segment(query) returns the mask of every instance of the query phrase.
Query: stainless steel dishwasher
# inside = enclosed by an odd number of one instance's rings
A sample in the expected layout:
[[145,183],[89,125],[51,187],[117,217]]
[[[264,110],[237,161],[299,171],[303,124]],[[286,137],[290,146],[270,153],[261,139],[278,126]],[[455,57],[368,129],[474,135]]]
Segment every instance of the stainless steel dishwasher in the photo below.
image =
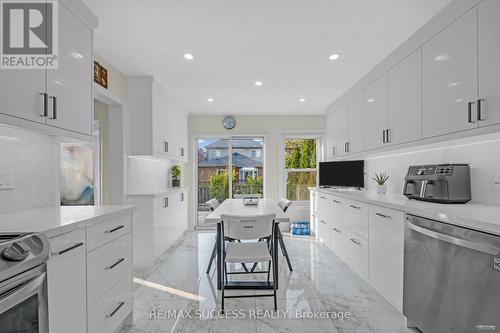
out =
[[407,318],[409,327],[415,327],[425,333],[460,333],[500,331],[500,237],[485,233],[407,214],[405,226],[404,263],[404,288],[403,313]]

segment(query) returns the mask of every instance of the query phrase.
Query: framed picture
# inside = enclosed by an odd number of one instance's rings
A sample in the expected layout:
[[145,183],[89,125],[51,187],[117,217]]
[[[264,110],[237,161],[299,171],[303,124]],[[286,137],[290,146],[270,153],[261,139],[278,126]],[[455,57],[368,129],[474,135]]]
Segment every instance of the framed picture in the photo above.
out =
[[107,89],[108,87],[108,74],[107,69],[102,66],[98,62],[94,61],[94,82],[95,82],[103,87]]

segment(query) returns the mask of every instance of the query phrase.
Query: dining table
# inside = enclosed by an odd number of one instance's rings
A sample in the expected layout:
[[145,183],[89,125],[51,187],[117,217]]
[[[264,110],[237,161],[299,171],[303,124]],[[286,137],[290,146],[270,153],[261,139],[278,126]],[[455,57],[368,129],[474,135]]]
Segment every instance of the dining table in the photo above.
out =
[[[206,223],[217,223],[216,234],[216,245],[217,259],[216,263],[217,279],[217,289],[221,291],[223,280],[222,271],[223,259],[223,248],[221,215],[248,216],[275,214],[273,238],[272,242],[273,250],[272,252],[273,260],[278,260],[278,230],[280,222],[289,222],[290,218],[287,215],[279,206],[276,200],[268,199],[259,199],[256,205],[244,205],[244,199],[226,199],[213,211],[205,218]],[[273,289],[273,285],[263,281],[227,281],[224,286],[225,289]],[[278,287],[278,272],[273,279],[273,284],[276,284],[276,290]]]

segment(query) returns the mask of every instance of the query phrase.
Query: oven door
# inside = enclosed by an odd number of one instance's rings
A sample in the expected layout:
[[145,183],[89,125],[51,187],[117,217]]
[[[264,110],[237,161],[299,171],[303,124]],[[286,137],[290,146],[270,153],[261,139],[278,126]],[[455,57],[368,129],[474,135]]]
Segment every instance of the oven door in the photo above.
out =
[[46,283],[46,274],[45,265],[41,265],[36,268],[21,274],[15,277],[0,283],[0,327],[2,333],[16,333],[20,332],[27,333],[48,333],[48,317]]

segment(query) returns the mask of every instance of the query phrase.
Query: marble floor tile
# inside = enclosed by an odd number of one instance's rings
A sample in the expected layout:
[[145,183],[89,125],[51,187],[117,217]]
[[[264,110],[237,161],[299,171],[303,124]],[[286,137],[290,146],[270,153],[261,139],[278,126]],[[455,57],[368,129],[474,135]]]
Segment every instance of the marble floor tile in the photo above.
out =
[[[198,231],[189,231],[157,260],[152,269],[134,271],[134,313],[132,326],[123,328],[119,333],[208,332],[308,332],[337,332],[341,333],[362,332],[414,332],[406,328],[404,317],[365,281],[355,273],[332,252],[314,238],[294,237],[284,234],[285,242],[292,261],[293,271],[289,271],[286,261],[280,253],[279,272],[279,288],[277,292],[278,312],[274,312],[273,297],[225,299],[226,312],[221,313],[221,292],[216,289],[216,275],[214,266],[208,276],[205,272],[215,240],[214,232]],[[266,279],[266,274],[234,275],[231,279],[249,280]],[[263,291],[244,290],[229,290],[226,295],[254,295]],[[233,271],[243,270],[239,263],[228,267]],[[257,269],[266,270],[268,265],[262,264]]]

